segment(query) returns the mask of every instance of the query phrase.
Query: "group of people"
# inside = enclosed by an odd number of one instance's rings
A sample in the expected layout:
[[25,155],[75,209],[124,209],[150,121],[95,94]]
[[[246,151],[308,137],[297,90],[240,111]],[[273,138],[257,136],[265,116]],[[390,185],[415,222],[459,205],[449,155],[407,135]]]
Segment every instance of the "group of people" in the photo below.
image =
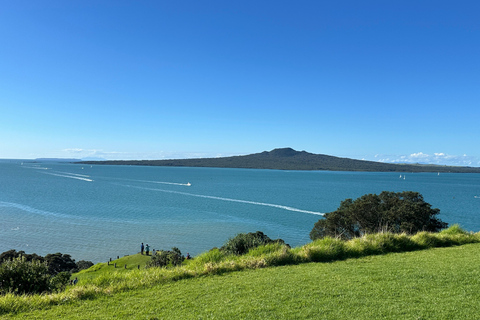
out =
[[147,255],[148,256],[150,252],[150,247],[147,243],[144,247],[144,243],[141,243],[141,254],[143,255],[145,251],[146,256]]

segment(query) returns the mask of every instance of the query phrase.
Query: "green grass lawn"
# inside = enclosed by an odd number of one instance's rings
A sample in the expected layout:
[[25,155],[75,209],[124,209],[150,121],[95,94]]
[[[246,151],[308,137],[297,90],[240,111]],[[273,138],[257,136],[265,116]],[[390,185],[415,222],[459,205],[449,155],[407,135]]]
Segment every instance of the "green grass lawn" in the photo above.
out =
[[2,315],[4,319],[196,319],[476,319],[480,317],[480,243],[402,253],[393,253],[325,263],[310,263],[226,273],[222,275],[204,276],[156,285],[89,299],[77,300],[42,310]]

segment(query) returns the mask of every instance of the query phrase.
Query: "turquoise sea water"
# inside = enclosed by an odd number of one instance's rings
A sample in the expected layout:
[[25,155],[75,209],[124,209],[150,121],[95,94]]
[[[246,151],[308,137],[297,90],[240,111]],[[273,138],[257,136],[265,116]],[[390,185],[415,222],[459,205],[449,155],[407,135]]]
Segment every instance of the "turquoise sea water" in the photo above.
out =
[[379,193],[384,190],[393,191],[418,191],[424,195],[425,200],[441,210],[440,218],[449,223],[458,223],[469,231],[480,231],[480,174],[457,174],[407,173],[400,178],[398,173],[358,173],[354,172],[292,171],[203,168],[112,166],[69,164],[48,162],[36,163],[18,160],[0,160],[0,252],[13,249],[40,254],[59,252],[71,254],[74,259],[98,262],[138,252],[141,242],[150,244],[151,248],[166,249],[176,246],[184,253],[197,254],[222,245],[229,238],[240,232],[262,231],[272,238],[281,238],[294,247],[309,242],[309,232],[322,213],[334,211],[345,198],[356,198],[367,193]]

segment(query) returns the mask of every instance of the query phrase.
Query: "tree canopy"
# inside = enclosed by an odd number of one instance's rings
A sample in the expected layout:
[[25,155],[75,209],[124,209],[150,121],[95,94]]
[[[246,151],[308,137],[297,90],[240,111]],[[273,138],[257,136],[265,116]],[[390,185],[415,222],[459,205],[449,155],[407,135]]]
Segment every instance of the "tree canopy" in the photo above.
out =
[[423,197],[420,193],[411,191],[397,192],[392,192],[384,191],[378,195],[376,194],[367,194],[355,200],[349,199],[342,201],[338,209],[332,212],[325,214],[324,218],[316,222],[310,234],[310,238],[313,240],[327,236],[349,239],[361,236],[368,233],[376,233],[384,231],[396,233],[404,233],[413,234],[419,231],[426,231],[437,232],[449,225],[436,217],[441,210],[432,208],[430,204],[424,201]]

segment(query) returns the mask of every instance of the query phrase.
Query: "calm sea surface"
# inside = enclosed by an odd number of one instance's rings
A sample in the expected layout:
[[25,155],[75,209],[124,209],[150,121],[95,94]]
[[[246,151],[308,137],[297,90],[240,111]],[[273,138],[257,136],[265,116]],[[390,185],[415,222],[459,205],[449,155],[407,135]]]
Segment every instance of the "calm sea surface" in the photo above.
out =
[[457,174],[407,173],[400,178],[399,173],[368,173],[200,168],[83,165],[47,162],[39,163],[17,160],[0,160],[0,252],[12,249],[43,255],[58,252],[71,254],[74,259],[98,262],[138,252],[141,242],[150,244],[151,248],[166,249],[176,246],[184,253],[195,255],[221,245],[228,239],[241,232],[262,231],[271,238],[281,238],[294,247],[309,242],[309,232],[322,213],[334,211],[344,199],[384,191],[418,191],[424,195],[425,200],[441,210],[440,218],[450,224],[458,223],[465,229],[476,232],[480,230],[480,174]]

